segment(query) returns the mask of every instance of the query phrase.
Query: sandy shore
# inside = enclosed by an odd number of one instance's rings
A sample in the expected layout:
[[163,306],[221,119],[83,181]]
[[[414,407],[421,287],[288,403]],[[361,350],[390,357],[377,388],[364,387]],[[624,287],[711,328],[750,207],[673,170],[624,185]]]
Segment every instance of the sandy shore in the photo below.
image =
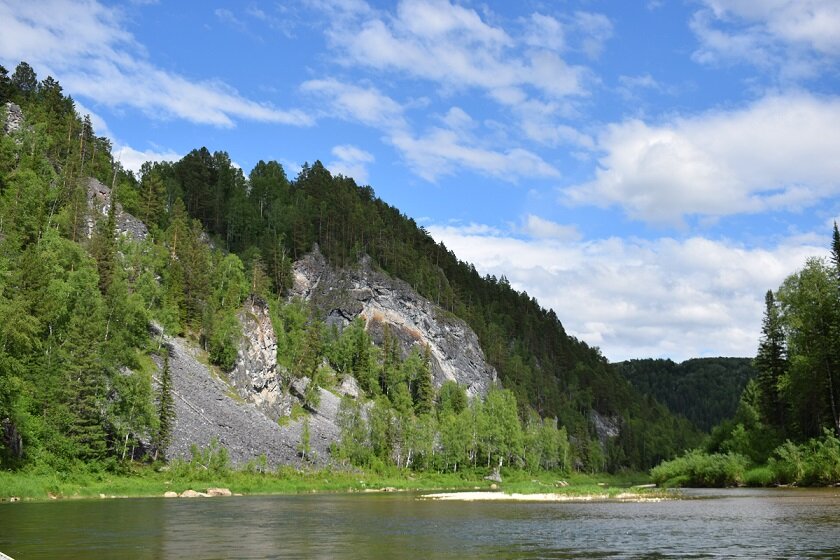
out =
[[496,492],[479,491],[475,492],[457,492],[426,494],[421,496],[422,499],[453,501],[511,501],[534,502],[581,502],[604,501],[635,502],[659,502],[665,500],[660,496],[647,496],[635,493],[622,493],[614,496],[602,495],[577,495],[553,493],[544,493],[528,494]]

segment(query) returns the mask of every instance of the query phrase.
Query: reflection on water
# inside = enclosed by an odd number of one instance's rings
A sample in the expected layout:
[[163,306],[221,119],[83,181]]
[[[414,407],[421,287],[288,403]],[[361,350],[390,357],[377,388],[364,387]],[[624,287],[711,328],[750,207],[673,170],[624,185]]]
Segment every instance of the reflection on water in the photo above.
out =
[[54,559],[252,559],[275,558],[462,558],[466,557],[525,558],[761,558],[794,557],[825,558],[840,557],[840,490],[718,490],[689,492],[691,499],[656,503],[471,503],[419,501],[407,494],[286,496],[201,499],[143,499],[1,505],[0,510],[0,550],[19,560]]

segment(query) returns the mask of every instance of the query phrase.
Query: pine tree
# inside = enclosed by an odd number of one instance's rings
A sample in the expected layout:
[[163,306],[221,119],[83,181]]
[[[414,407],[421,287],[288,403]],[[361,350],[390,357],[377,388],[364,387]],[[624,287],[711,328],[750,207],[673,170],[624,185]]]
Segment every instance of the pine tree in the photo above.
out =
[[163,458],[166,448],[170,445],[171,441],[175,418],[175,412],[174,401],[172,393],[172,385],[171,374],[168,351],[165,352],[158,393],[158,427],[154,442],[155,452],[154,460],[158,460],[159,453]]

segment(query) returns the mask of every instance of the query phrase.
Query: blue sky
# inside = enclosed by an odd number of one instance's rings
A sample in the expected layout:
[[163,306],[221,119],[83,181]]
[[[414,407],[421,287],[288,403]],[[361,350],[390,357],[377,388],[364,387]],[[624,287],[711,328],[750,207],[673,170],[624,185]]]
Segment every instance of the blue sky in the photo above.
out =
[[766,289],[774,289],[810,255],[825,255],[831,224],[840,214],[840,5],[836,0],[535,1],[499,2],[420,0],[380,3],[352,0],[247,1],[238,3],[141,1],[115,3],[0,0],[0,62],[11,71],[20,59],[31,63],[41,79],[51,74],[92,118],[99,134],[109,135],[124,166],[135,169],[146,159],[177,159],[195,147],[223,150],[247,173],[258,160],[277,159],[293,177],[303,162],[319,159],[332,170],[373,186],[379,196],[412,217],[483,273],[503,275],[556,312],[569,332],[600,348],[610,360],[644,357],[747,356],[755,353]]

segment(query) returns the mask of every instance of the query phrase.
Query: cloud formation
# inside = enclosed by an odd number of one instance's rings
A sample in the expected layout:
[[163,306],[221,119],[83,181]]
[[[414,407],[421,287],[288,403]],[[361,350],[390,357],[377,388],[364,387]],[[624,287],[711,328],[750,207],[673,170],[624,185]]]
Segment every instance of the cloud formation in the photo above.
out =
[[803,265],[807,256],[825,256],[822,237],[791,238],[770,248],[748,248],[734,242],[696,237],[681,239],[667,237],[651,240],[610,238],[587,241],[565,233],[564,228],[534,215],[523,219],[527,227],[507,232],[478,224],[461,227],[436,225],[426,226],[431,235],[464,260],[474,263],[481,274],[505,275],[515,289],[524,290],[557,313],[568,332],[601,349],[611,361],[650,357],[670,357],[676,360],[712,355],[753,356],[758,343],[765,290],[777,288],[785,277]]
[[[417,175],[430,181],[463,169],[515,182],[522,177],[559,177],[559,171],[528,144],[554,147],[562,145],[592,147],[592,139],[562,120],[574,115],[574,99],[585,98],[595,77],[588,67],[568,62],[564,55],[572,51],[596,58],[612,33],[612,23],[603,15],[580,11],[563,17],[536,13],[505,28],[493,23],[493,15],[443,0],[403,0],[391,11],[376,10],[366,3],[318,0],[317,7],[329,17],[327,37],[339,64],[347,69],[361,69],[375,75],[377,84],[389,84],[389,80],[378,80],[383,75],[433,84],[435,102],[476,92],[501,109],[501,123],[476,122],[459,107],[452,107],[440,126],[418,131],[411,126],[410,100],[398,101],[378,88],[332,80],[313,80],[304,84],[302,89],[331,97],[335,115],[379,128]],[[494,145],[486,127],[491,126],[501,132],[503,146]]]
[[686,216],[719,216],[808,207],[840,193],[840,159],[836,155],[836,146],[840,145],[840,99],[818,97],[806,94],[791,94],[766,97],[740,110],[709,112],[694,116],[674,118],[660,124],[649,124],[635,118],[607,126],[597,138],[597,151],[602,152],[593,180],[566,189],[562,196],[571,202],[605,206],[618,205],[632,218],[647,222],[671,225],[680,224]]
[[760,2],[746,2],[742,0],[704,0],[705,7],[695,13],[690,24],[701,44],[694,54],[694,59],[704,64],[747,63],[774,74],[784,81],[813,77],[827,67],[836,66],[840,50],[840,4],[834,0],[767,0]]
[[337,159],[327,164],[327,168],[334,174],[340,174],[346,177],[352,177],[358,185],[363,185],[368,183],[368,174],[367,165],[375,161],[374,155],[353,145],[339,145],[332,148],[332,154]]
[[67,2],[59,0],[46,0],[35,2],[15,2],[13,7],[6,3],[0,4],[0,19],[3,23],[3,31],[0,35],[0,60],[12,66],[25,59],[41,74],[51,74],[59,80],[66,91],[74,96],[82,96],[96,103],[111,107],[129,107],[138,109],[155,118],[178,118],[196,123],[227,127],[233,127],[237,119],[301,126],[312,124],[312,119],[301,110],[285,110],[248,99],[223,82],[211,80],[196,81],[158,67],[149,61],[145,48],[125,29],[119,9],[105,6],[94,0]]

